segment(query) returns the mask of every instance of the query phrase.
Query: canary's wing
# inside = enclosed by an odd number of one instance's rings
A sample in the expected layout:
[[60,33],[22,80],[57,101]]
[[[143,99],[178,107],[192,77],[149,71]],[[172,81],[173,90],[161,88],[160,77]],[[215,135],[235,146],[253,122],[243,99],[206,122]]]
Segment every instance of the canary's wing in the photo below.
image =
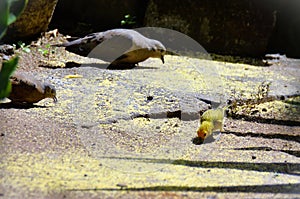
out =
[[200,121],[212,121],[223,120],[224,116],[224,110],[220,108],[216,109],[211,109],[204,112],[200,118]]
[[212,131],[219,130],[223,130],[224,111],[224,109],[223,108],[219,108],[217,109],[211,109],[204,112],[200,119],[200,123],[203,124],[203,122],[210,122],[212,127]]

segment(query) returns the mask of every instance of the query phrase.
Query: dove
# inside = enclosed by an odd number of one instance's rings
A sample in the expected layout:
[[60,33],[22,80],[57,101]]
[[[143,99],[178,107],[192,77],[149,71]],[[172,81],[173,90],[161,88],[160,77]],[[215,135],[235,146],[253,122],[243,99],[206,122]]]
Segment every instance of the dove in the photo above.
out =
[[60,44],[53,45],[60,47],[66,47],[66,50],[84,56],[101,59],[110,62],[110,65],[115,66],[129,65],[134,66],[140,62],[144,61],[149,58],[159,58],[164,64],[164,56],[166,52],[166,48],[160,41],[148,38],[144,36],[138,32],[134,30],[128,29],[113,29],[102,32],[92,33],[82,38]]
[[47,98],[51,98],[56,102],[57,102],[56,93],[54,86],[47,83],[43,83],[28,74],[19,72],[15,72],[10,78],[12,89],[10,94],[7,98],[11,100],[11,103],[18,104],[31,104],[36,103],[43,99]]

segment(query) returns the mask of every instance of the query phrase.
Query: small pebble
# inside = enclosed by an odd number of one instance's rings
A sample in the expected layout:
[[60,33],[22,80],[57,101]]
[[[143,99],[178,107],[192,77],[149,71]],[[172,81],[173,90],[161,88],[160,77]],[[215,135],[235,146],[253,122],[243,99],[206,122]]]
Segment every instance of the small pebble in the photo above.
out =
[[259,113],[259,110],[252,110],[251,112],[251,116],[252,115]]
[[122,189],[127,188],[127,185],[125,184],[119,183],[115,185],[119,187]]
[[149,101],[153,100],[153,96],[147,96],[147,101]]

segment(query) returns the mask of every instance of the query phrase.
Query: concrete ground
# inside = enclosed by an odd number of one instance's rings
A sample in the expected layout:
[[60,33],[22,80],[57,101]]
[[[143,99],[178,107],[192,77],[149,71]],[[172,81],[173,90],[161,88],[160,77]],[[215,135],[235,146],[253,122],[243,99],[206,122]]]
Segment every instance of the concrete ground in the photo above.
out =
[[[173,56],[168,55],[164,65],[157,60],[147,60],[134,69],[124,70],[107,70],[100,65],[65,68],[55,68],[59,63],[47,68],[38,66],[41,62],[41,56],[36,54],[33,46],[30,54],[22,53],[19,70],[32,74],[42,81],[47,80],[56,86],[59,103],[55,104],[48,98],[30,107],[21,107],[11,106],[4,103],[0,104],[1,149],[0,198],[235,198],[300,198],[300,161],[299,157],[300,139],[300,96],[300,66],[297,60],[265,67]],[[215,134],[215,140],[207,141],[200,145],[193,143],[199,123],[199,113],[211,106],[215,109],[215,103],[210,106],[207,102],[223,102],[230,98],[255,98],[263,82],[270,82],[268,93],[271,98],[257,105],[249,104],[236,109],[238,117],[226,117],[224,123],[224,133]],[[51,56],[44,59],[48,62],[56,59]]]

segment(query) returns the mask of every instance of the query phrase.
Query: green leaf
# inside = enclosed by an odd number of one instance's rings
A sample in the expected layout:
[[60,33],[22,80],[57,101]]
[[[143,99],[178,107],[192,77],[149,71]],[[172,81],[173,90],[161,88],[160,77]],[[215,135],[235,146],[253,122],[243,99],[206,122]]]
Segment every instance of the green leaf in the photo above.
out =
[[7,20],[7,24],[9,25],[13,23],[15,20],[16,22],[17,17],[12,13],[10,13]]
[[26,47],[23,47],[22,50],[27,53],[30,53],[31,52],[30,48]]
[[8,0],[1,0],[0,3],[0,37],[1,39],[4,35],[6,31],[8,24],[9,7]]
[[0,39],[5,35],[7,28],[9,25],[16,21],[17,17],[22,13],[26,6],[28,2],[28,0],[0,0]]
[[10,96],[9,95],[11,91],[11,83],[9,79],[12,74],[16,68],[18,63],[19,57],[16,56],[7,61],[3,62],[2,68],[0,72],[0,99],[2,99],[8,96]]
[[0,39],[5,35],[7,28],[4,28],[0,27]]

